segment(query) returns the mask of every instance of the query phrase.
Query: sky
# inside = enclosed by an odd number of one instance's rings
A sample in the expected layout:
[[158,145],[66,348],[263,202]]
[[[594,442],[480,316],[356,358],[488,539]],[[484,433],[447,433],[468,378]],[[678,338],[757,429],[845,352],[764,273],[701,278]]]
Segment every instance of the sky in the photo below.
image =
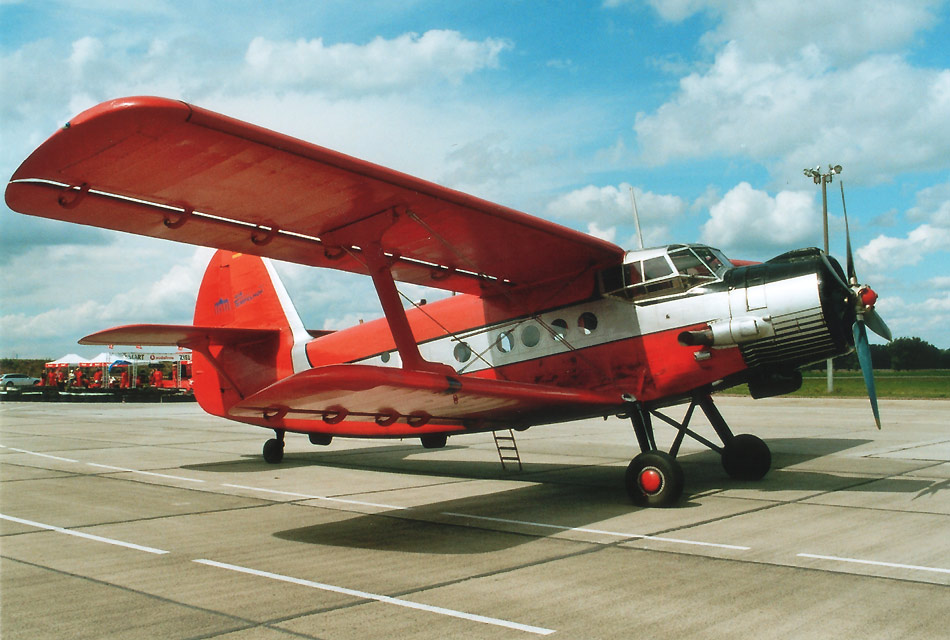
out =
[[[782,0],[429,1],[305,1],[49,0],[37,2],[0,1],[0,174],[10,176],[31,151],[74,115],[105,100],[136,94],[171,97],[390,167],[596,235],[630,249],[638,247],[629,191],[634,188],[646,246],[680,242],[710,243],[734,258],[764,260],[797,247],[822,245],[821,189],[802,173],[805,168],[843,166],[828,190],[831,253],[844,262],[845,242],[840,186],[843,182],[858,277],[880,294],[877,308],[896,336],[918,336],[945,350],[950,341],[950,3],[937,0],[790,1]],[[140,322],[191,323],[197,288],[211,250],[20,215],[1,205],[0,215],[0,357],[55,358],[69,352],[92,357],[100,349],[76,345],[79,337],[110,326]],[[369,281],[359,276],[287,264],[277,267],[308,328],[336,329],[382,315]],[[410,297],[432,297],[431,292],[404,286]]]

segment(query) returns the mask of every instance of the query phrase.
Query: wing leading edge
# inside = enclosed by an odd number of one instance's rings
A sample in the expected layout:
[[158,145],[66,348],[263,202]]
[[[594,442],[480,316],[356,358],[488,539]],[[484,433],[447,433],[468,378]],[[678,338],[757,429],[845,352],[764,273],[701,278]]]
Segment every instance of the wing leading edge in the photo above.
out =
[[379,246],[390,259],[395,280],[480,295],[571,278],[622,259],[623,249],[607,241],[414,177],[178,101],[151,97],[112,100],[81,113],[42,145],[18,168],[6,190],[7,205],[22,213],[264,256],[297,263],[368,274],[363,254],[365,247]]

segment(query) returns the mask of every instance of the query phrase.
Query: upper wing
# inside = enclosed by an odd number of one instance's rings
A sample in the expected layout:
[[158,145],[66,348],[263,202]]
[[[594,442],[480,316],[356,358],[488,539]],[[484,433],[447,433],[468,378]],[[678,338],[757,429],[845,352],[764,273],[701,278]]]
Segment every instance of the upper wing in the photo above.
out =
[[392,271],[396,280],[468,293],[491,294],[501,288],[528,286],[570,277],[620,260],[622,248],[579,232],[456,191],[184,103],[161,98],[139,97],[109,101],[82,113],[40,146],[15,172],[5,194],[9,207],[23,213],[253,254],[296,263],[368,273],[361,256],[363,248],[378,243],[393,259]]

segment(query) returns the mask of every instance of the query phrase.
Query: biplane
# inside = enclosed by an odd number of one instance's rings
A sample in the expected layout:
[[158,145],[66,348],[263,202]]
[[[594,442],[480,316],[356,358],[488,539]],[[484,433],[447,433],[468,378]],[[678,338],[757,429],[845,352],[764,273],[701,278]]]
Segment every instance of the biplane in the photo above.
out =
[[[753,434],[734,435],[713,401],[713,393],[745,382],[756,399],[790,392],[801,386],[800,366],[857,350],[879,427],[865,324],[889,339],[889,330],[874,310],[876,295],[856,278],[849,240],[846,273],[833,257],[813,247],[793,250],[760,264],[728,259],[719,249],[699,244],[680,244],[628,251],[612,243],[488,201],[178,101],[153,97],[135,97],[109,101],[79,114],[32,153],[11,177],[5,196],[10,209],[32,215],[216,248],[201,284],[192,325],[130,325],[83,337],[82,344],[169,345],[194,350],[194,392],[202,408],[210,414],[274,430],[262,449],[268,463],[282,461],[285,432],[307,434],[313,444],[328,445],[334,437],[418,438],[426,448],[443,447],[449,437],[603,416],[629,417],[641,451],[626,469],[626,488],[634,504],[649,506],[675,505],[685,482],[676,454],[687,436],[720,453],[726,474],[739,479],[761,479],[772,465],[769,447]],[[339,331],[309,331],[302,322],[269,259],[369,275],[385,317]],[[454,294],[428,304],[405,303],[396,282],[436,288]],[[654,434],[654,417],[677,430],[670,450],[659,450]],[[689,426],[696,407],[706,415],[720,443],[704,437]],[[671,419],[663,409],[689,402],[684,419]]]

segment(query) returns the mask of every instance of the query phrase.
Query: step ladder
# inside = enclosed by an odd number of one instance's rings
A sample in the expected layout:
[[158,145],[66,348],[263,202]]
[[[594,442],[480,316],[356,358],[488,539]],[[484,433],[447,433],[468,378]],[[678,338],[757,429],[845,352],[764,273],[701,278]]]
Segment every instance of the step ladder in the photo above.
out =
[[523,468],[513,431],[509,429],[506,431],[494,431],[493,436],[502,466],[504,470],[508,471],[508,464],[512,464],[512,469],[517,462],[518,470],[522,472]]

